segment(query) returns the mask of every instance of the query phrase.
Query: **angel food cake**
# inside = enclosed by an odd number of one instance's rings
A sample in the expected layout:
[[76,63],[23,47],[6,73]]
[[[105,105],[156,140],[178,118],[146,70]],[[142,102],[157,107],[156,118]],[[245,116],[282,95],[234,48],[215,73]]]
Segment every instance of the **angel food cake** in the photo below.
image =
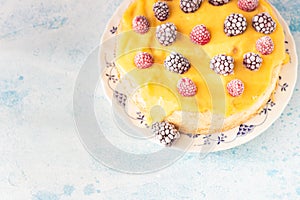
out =
[[[133,84],[138,86],[131,98],[144,114],[152,125],[152,130],[163,144],[170,145],[179,137],[179,132],[207,134],[228,130],[237,126],[255,116],[263,105],[268,101],[276,87],[278,76],[281,68],[287,59],[284,46],[284,32],[273,9],[267,1],[261,0],[172,0],[165,1],[149,0],[134,0],[124,13],[118,29],[119,37],[117,44],[117,58],[116,63],[119,74]],[[164,116],[156,116],[151,108],[158,105],[164,110]]]

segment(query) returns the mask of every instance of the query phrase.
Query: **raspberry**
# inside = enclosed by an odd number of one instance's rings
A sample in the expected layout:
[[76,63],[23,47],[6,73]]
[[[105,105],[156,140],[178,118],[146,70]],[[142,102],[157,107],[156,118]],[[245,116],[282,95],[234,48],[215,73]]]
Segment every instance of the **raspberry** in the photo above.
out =
[[133,19],[132,24],[134,31],[141,34],[144,34],[148,32],[150,27],[150,24],[148,20],[145,16],[138,16]]
[[168,122],[164,122],[164,121],[162,122],[157,122],[153,124],[152,125],[152,131],[155,136],[160,142],[161,143],[166,146],[170,146],[180,137],[180,133],[179,132],[175,127],[174,125]]
[[237,79],[233,79],[235,80],[232,80],[227,84],[227,88],[226,86],[228,92],[232,97],[236,97],[242,95],[242,94],[244,91],[244,84],[241,80]]
[[230,0],[208,0],[210,1],[208,2],[214,6],[221,6],[225,4],[229,3]]
[[197,44],[203,45],[207,44],[210,40],[210,33],[204,25],[198,25],[196,26],[195,26],[190,34],[190,37],[191,41]]
[[176,73],[182,74],[188,71],[190,67],[190,62],[182,55],[178,53],[172,52],[166,59],[164,62],[165,68],[170,71]]
[[265,13],[261,13],[254,16],[252,20],[252,25],[254,29],[258,32],[266,34],[269,34],[275,31],[276,27],[276,23],[275,22],[269,14],[264,12]]
[[177,88],[179,93],[183,96],[188,97],[193,96],[195,95],[197,91],[197,87],[196,86],[192,80],[188,78],[183,78],[179,80],[177,84]]
[[169,11],[169,5],[168,7],[167,3],[163,2],[156,2],[153,6],[153,8],[154,14],[157,19],[161,21],[165,21],[169,16],[170,12]]
[[238,0],[238,7],[242,10],[248,12],[254,11],[258,6],[258,0]]
[[256,43],[256,49],[263,55],[268,55],[272,53],[274,49],[274,44],[271,38],[272,37],[266,36],[262,36],[264,37],[259,38]]
[[234,65],[234,60],[231,56],[227,56],[223,54],[220,54],[211,59],[210,64],[210,68],[216,72],[216,73],[221,75],[226,76],[233,73]]
[[262,61],[263,61],[261,57],[257,54],[251,52],[246,54],[243,57],[243,63],[245,67],[252,71],[257,70],[261,67]]
[[160,43],[161,44],[164,46],[168,46],[175,42],[177,35],[177,30],[176,26],[172,23],[166,23],[161,25],[156,28],[156,37]]
[[154,63],[153,58],[150,53],[145,52],[141,52],[139,53],[135,56],[134,61],[135,65],[140,69],[143,69],[151,67],[153,64]]
[[186,13],[192,13],[198,10],[199,9],[202,2],[202,0],[180,0],[180,6],[183,12],[184,11]]
[[225,19],[224,26],[224,31],[227,36],[235,36],[244,33],[247,27],[247,23],[246,19],[242,14],[234,13],[230,15]]

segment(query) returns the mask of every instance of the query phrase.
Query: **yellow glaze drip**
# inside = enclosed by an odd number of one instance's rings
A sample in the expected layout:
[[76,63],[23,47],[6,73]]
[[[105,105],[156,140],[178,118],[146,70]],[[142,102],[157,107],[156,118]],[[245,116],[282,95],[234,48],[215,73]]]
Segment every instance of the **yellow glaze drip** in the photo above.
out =
[[[187,14],[180,10],[179,0],[166,1],[170,8],[170,16],[166,21],[161,22],[155,18],[152,9],[153,4],[158,1],[152,0],[136,0],[129,7],[124,14],[119,29],[119,35],[117,47],[117,68],[122,76],[127,75],[139,85],[137,92],[143,100],[143,109],[148,117],[151,109],[154,105],[161,105],[167,116],[171,114],[176,110],[181,110],[195,112],[200,112],[211,111],[225,114],[225,117],[247,109],[257,102],[258,97],[264,94],[271,81],[273,69],[277,66],[282,64],[286,58],[284,46],[284,33],[271,6],[264,0],[259,0],[259,6],[254,12],[244,12],[237,7],[237,0],[232,0],[228,4],[221,6],[213,6],[206,1],[202,2],[200,9],[193,13]],[[277,26],[275,32],[269,35],[273,40],[275,44],[275,51],[270,55],[262,56],[264,62],[258,71],[251,71],[245,68],[242,63],[244,54],[248,52],[260,53],[255,48],[256,40],[265,35],[255,31],[252,26],[252,16],[262,12],[268,12],[276,22]],[[163,62],[172,50],[181,53],[191,62],[192,66],[187,73],[180,75],[168,71],[163,67]],[[225,18],[232,13],[242,13],[247,20],[248,26],[246,31],[241,35],[231,37],[227,37],[223,31],[223,26]],[[225,77],[218,75],[209,68],[210,59],[214,56],[222,53],[232,56],[235,61],[234,74]],[[157,42],[155,35],[155,27],[165,22],[170,22],[175,24],[179,34],[176,41],[172,46],[164,47]],[[189,35],[194,26],[203,24],[207,27],[211,34],[211,41],[207,44],[203,46],[193,44],[189,39]],[[176,90],[177,80],[182,77],[187,77],[193,80],[197,86],[198,91],[195,97],[181,97]],[[138,51],[145,51],[150,53],[154,56],[155,63],[151,68],[140,70],[135,68],[134,61],[134,57]],[[141,35],[132,31],[132,21],[134,17],[140,15],[144,15],[148,19],[152,28],[147,34]],[[226,84],[231,80],[236,78],[242,80],[245,85],[245,92],[240,96],[234,98],[227,94],[226,89]]]

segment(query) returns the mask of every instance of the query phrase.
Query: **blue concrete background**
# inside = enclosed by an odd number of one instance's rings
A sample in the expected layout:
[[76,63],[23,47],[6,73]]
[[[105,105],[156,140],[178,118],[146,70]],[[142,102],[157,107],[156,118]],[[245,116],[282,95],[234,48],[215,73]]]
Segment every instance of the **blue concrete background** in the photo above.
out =
[[[293,97],[279,119],[263,134],[246,144],[230,150],[210,154],[201,160],[198,155],[189,153],[171,166],[158,172],[144,175],[131,175],[119,173],[102,166],[85,151],[77,135],[73,119],[72,96],[76,77],[87,56],[98,44],[105,25],[121,1],[84,0],[22,0],[0,0],[0,142],[0,192],[2,200],[22,199],[41,200],[100,199],[192,199],[262,199],[300,199],[300,115],[299,92],[300,86],[298,81]],[[271,0],[270,2],[276,7],[289,25],[299,50],[300,42],[300,2],[293,0]]]

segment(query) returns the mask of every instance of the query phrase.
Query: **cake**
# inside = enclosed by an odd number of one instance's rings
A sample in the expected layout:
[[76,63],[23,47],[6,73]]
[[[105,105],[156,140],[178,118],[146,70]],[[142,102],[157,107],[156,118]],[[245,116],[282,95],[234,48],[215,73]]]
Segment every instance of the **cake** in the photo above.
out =
[[[272,96],[275,89],[279,74],[281,68],[287,60],[284,44],[284,31],[272,7],[267,1],[261,0],[172,0],[165,1],[146,0],[133,0],[124,13],[118,28],[117,56],[116,65],[121,79],[126,83],[128,91],[135,91],[130,93],[130,99],[142,112],[153,127],[154,132],[163,144],[171,144],[177,137],[177,131],[196,134],[210,134],[228,130],[240,125],[256,115],[259,111]],[[172,132],[176,132],[175,137],[171,135],[167,142],[163,127],[168,127]],[[153,113],[153,107],[159,105],[165,113]]]

